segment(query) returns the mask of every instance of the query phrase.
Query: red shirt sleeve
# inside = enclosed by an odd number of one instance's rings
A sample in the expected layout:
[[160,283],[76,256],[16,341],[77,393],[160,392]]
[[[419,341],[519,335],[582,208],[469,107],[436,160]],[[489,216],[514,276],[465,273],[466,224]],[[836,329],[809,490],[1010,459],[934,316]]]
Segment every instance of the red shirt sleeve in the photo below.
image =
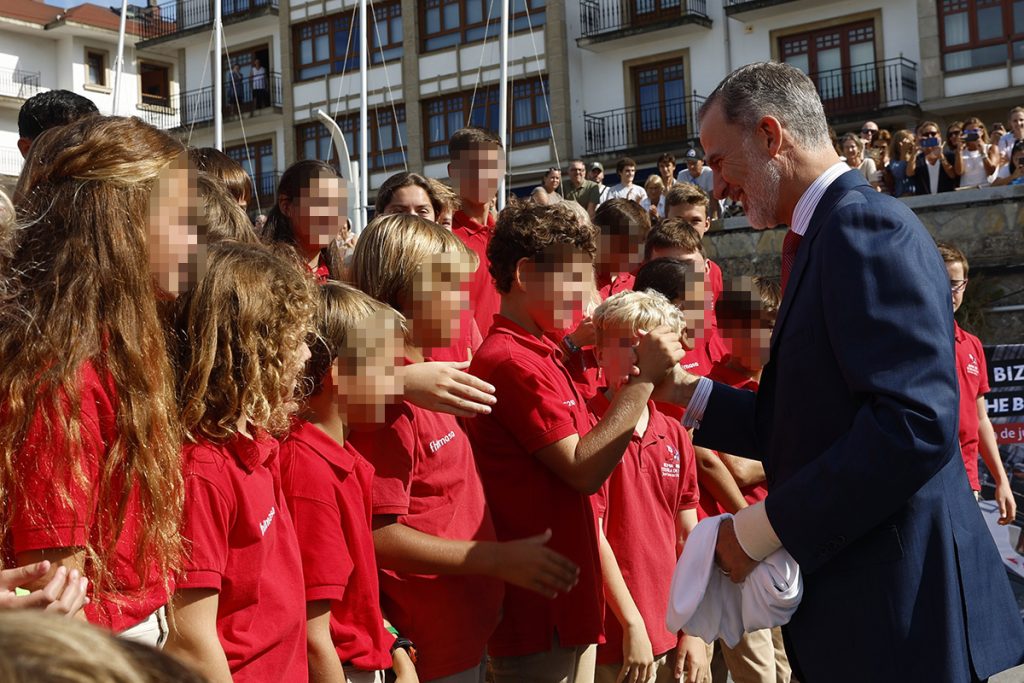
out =
[[699,502],[699,493],[695,452],[689,436],[680,428],[677,432],[679,436],[676,444],[681,454],[680,471],[680,483],[679,487],[680,493],[678,511],[695,509]]
[[602,485],[598,491],[591,495],[592,504],[594,508],[595,516],[599,518],[604,518],[606,514],[608,506],[609,490],[609,480],[606,480]]
[[976,338],[975,343],[977,351],[976,352],[978,358],[979,374],[979,382],[978,397],[981,397],[990,392],[990,388],[987,369],[987,362],[984,354],[984,350],[980,340]]
[[182,534],[186,542],[186,556],[182,573],[177,583],[177,588],[211,588],[220,590],[228,558],[228,541],[234,505],[214,483],[201,476],[190,474],[185,479],[185,502]]
[[412,411],[404,404],[393,409],[385,426],[380,429],[351,435],[351,443],[362,456],[373,465],[375,472],[372,490],[372,515],[403,515],[408,513],[414,456],[416,451],[416,433],[412,418]]
[[507,430],[525,452],[532,454],[564,438],[578,433],[571,406],[566,406],[565,402],[576,395],[557,381],[566,379],[560,374],[556,377],[540,373],[534,366],[507,361],[495,369],[488,381],[495,386],[498,402],[493,408],[492,414]]
[[300,495],[287,498],[299,544],[307,602],[318,600],[341,601],[354,566],[340,521],[340,512],[336,502],[304,497]]

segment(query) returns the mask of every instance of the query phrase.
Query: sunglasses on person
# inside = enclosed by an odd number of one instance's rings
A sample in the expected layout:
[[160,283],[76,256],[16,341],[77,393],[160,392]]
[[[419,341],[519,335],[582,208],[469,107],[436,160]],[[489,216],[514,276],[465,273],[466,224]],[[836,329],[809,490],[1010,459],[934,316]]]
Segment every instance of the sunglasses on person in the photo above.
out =
[[880,132],[879,131],[878,129],[869,129],[863,128],[865,129],[861,129],[860,133],[863,134],[867,134],[876,135]]
[[940,136],[938,131],[928,131],[926,132],[922,132],[921,135],[922,137],[933,138]]

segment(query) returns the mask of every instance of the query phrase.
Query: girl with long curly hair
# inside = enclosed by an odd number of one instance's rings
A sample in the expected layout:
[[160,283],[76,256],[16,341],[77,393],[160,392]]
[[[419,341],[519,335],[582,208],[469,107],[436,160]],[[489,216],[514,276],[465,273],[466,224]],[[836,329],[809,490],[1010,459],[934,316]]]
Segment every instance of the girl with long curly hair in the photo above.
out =
[[179,527],[183,496],[179,433],[165,330],[158,315],[158,299],[169,299],[191,276],[198,249],[184,148],[170,136],[136,119],[94,116],[45,132],[34,141],[16,191],[17,221],[0,235],[0,501],[0,531],[4,564],[48,563],[49,572],[28,587],[44,585],[59,571],[86,576],[93,583],[85,613],[89,621],[155,644],[161,636],[162,613],[181,554]]
[[178,297],[174,325],[178,338],[178,388],[180,419],[187,441],[183,451],[185,478],[185,507],[183,529],[187,550],[170,611],[171,628],[166,650],[188,662],[212,682],[307,681],[304,602],[302,566],[295,531],[281,491],[277,439],[288,431],[291,415],[297,408],[294,388],[310,352],[304,341],[311,330],[316,297],[313,275],[304,272],[294,257],[263,245],[224,241],[210,247],[208,270],[193,289]]

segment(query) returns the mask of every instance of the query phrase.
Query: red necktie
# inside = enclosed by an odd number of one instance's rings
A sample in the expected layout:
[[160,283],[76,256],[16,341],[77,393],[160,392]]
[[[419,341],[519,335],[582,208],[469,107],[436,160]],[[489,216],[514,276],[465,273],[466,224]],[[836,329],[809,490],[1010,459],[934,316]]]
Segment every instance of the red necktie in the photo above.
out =
[[794,264],[802,236],[789,229],[783,241],[782,255],[781,278],[781,289],[784,296],[787,283]]

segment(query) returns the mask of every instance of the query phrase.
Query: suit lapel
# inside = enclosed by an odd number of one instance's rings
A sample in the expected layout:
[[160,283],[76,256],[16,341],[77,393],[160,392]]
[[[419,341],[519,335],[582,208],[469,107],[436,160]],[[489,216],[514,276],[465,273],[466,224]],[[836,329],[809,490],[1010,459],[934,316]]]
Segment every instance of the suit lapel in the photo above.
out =
[[836,179],[821,198],[813,214],[807,230],[799,246],[776,321],[771,340],[771,356],[774,357],[778,338],[799,286],[809,260],[813,242],[837,203],[848,191],[857,186],[866,183],[859,171],[852,169]]

